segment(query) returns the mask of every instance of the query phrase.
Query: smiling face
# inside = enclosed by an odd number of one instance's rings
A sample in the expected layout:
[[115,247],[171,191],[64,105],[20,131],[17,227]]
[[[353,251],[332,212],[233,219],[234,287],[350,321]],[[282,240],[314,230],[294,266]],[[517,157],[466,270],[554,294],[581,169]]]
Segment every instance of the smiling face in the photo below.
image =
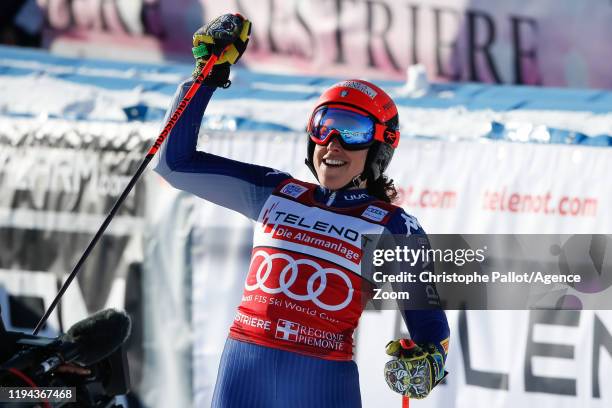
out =
[[336,136],[325,146],[315,145],[313,161],[319,182],[322,186],[332,190],[337,190],[343,187],[347,184],[356,176],[360,175],[364,169],[368,149],[352,151],[346,150],[342,147]]

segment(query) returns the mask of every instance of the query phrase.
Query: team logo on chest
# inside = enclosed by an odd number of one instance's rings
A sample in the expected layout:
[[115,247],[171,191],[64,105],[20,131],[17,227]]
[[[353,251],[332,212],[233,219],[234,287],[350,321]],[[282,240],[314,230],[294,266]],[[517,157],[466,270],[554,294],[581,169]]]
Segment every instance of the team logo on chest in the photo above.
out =
[[358,242],[360,235],[358,231],[346,226],[339,225],[319,219],[315,217],[309,217],[288,211],[275,210],[275,205],[273,205],[268,212],[264,213],[264,228],[266,232],[270,232],[274,228],[278,226],[295,226],[302,230],[308,230],[324,234],[331,237],[342,238],[354,242]]
[[290,205],[278,205],[283,203],[276,201],[264,211],[261,220],[263,233],[268,239],[274,239],[265,245],[272,245],[276,247],[283,247],[301,252],[305,251],[304,246],[327,253],[327,257],[337,256],[355,266],[359,265],[361,259],[360,234],[357,229],[334,221],[333,217],[327,216],[320,210],[307,207],[308,211],[299,212],[299,208],[294,208]]
[[348,201],[361,200],[368,197],[369,196],[365,193],[360,193],[362,194],[348,194],[344,196],[344,200],[345,199]]
[[260,291],[269,295],[283,295],[290,299],[301,302],[310,301],[321,309],[329,311],[336,311],[341,310],[348,306],[353,298],[354,289],[351,281],[345,272],[337,268],[330,266],[325,267],[321,265],[321,261],[306,257],[297,258],[289,254],[281,252],[271,252],[264,250],[258,250],[252,255],[250,272],[244,287],[247,292]]

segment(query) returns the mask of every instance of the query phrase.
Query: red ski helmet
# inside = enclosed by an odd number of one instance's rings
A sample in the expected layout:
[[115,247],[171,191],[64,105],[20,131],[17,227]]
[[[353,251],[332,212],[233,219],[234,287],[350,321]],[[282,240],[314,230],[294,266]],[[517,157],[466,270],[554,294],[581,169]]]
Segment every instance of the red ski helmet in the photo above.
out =
[[370,179],[375,180],[381,177],[390,162],[400,137],[397,107],[389,95],[375,85],[365,80],[352,79],[343,81],[335,84],[326,90],[319,98],[311,114],[308,127],[306,164],[314,175],[318,179],[313,160],[315,144],[311,136],[311,125],[316,112],[320,111],[321,107],[332,105],[341,107],[343,106],[360,111],[371,117],[375,123],[377,137],[373,139],[373,143],[369,146],[363,173],[353,181],[357,185],[362,180]]

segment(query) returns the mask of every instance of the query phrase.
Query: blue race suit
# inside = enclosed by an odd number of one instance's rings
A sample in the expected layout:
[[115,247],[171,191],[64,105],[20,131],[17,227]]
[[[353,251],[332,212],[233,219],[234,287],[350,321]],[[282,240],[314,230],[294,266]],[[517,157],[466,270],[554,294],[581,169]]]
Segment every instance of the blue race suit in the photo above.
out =
[[[238,308],[223,354],[213,401],[215,407],[361,407],[357,369],[353,359],[353,333],[368,297],[367,284],[361,274],[362,234],[425,234],[415,219],[398,207],[381,201],[361,189],[331,191],[320,186],[294,179],[288,174],[266,167],[244,163],[195,150],[203,113],[215,89],[203,86],[193,98],[160,151],[160,158],[155,170],[173,186],[240,213],[256,222],[252,255],[241,304]],[[436,310],[401,311],[413,339],[416,343],[433,343],[446,355],[449,330],[444,311]],[[174,111],[191,84],[190,80],[179,86],[170,112]]]

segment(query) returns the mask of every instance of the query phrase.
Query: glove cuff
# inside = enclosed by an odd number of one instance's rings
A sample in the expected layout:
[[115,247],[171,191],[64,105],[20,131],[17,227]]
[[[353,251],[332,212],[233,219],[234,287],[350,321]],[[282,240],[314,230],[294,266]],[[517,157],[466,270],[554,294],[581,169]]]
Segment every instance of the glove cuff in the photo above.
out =
[[[220,87],[226,89],[231,85],[231,81],[229,80],[230,72],[230,68],[229,64],[223,64],[219,65],[215,65],[209,74],[204,80],[201,84],[211,87]],[[206,61],[199,59],[196,64],[196,67],[193,72],[192,76],[194,80],[198,77],[201,71],[206,63]]]

